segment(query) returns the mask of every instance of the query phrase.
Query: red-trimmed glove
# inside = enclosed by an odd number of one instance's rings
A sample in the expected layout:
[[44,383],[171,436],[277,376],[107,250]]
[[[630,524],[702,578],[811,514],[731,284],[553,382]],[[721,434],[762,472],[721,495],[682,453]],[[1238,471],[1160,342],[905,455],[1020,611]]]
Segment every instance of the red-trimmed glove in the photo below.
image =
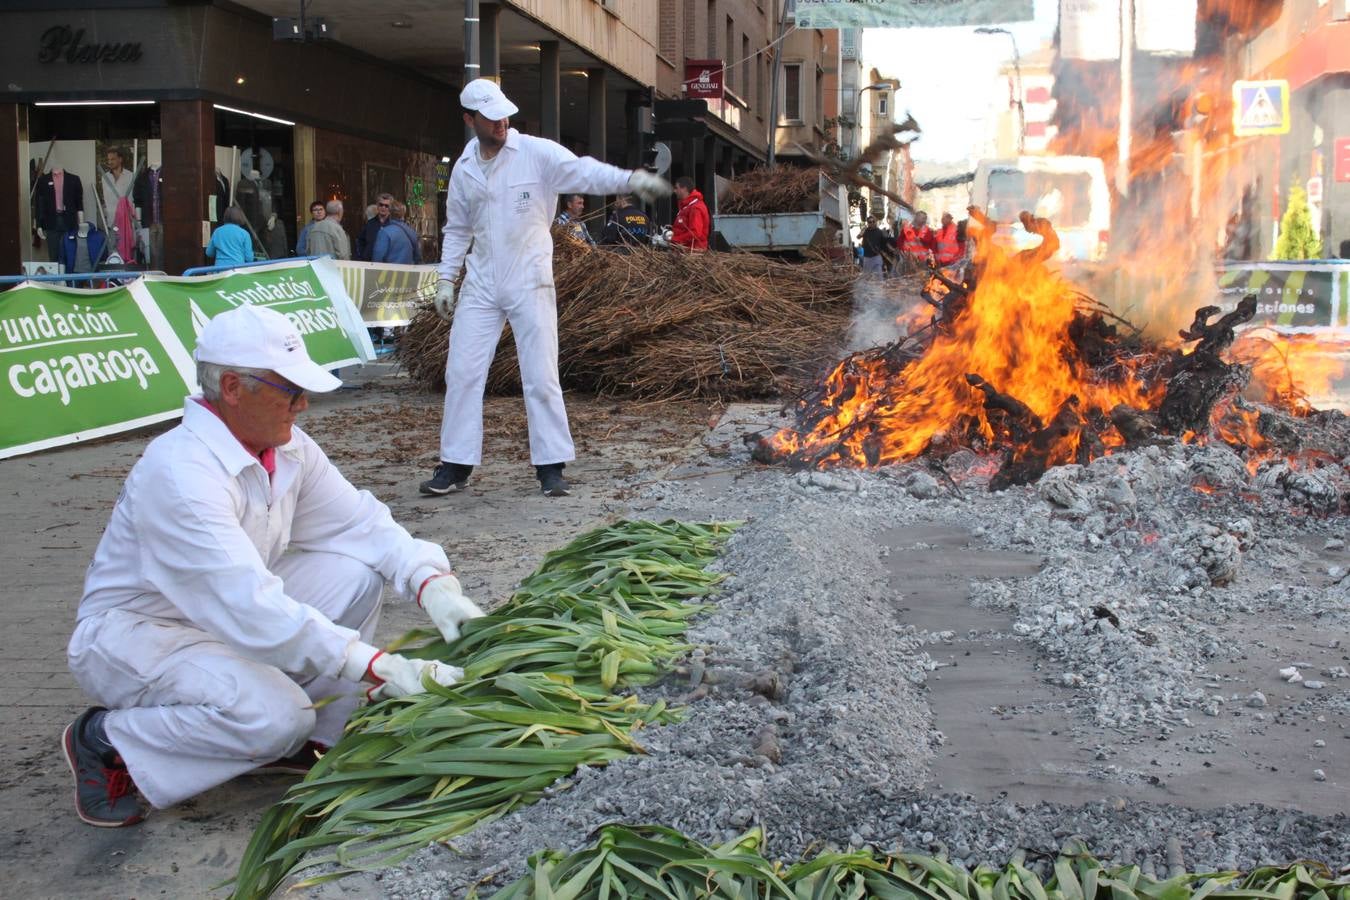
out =
[[[396,654],[377,651],[367,665],[359,680],[369,683],[371,687],[367,691],[367,696],[372,702],[427,691],[423,677],[429,675],[432,682],[445,686],[453,685],[463,677],[463,669],[435,661],[412,659]],[[343,671],[344,677],[350,677],[349,668],[358,663],[361,656],[350,652],[347,665]],[[356,647],[366,647],[362,643]]]
[[417,602],[425,611],[447,642],[452,642],[460,636],[461,625],[471,619],[486,615],[477,605],[463,595],[457,578],[452,574],[433,575],[424,580],[418,589]]

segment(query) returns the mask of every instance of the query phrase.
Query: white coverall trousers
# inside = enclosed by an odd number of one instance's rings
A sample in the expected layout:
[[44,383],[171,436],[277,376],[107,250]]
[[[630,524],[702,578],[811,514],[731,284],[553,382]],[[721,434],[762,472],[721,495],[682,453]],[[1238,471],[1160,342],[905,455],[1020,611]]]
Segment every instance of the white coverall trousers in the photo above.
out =
[[[298,750],[308,738],[330,746],[340,737],[347,718],[361,699],[360,685],[333,677],[316,677],[299,684],[280,669],[245,658],[211,635],[187,623],[148,617],[115,609],[80,622],[71,644],[70,667],[83,691],[111,710],[103,720],[109,740],[124,760],[137,787],[155,808],[165,808]],[[293,600],[316,608],[335,623],[360,631],[362,641],[371,642],[378,620],[384,578],[352,557],[320,552],[286,554],[273,568]],[[332,695],[340,698],[315,711],[311,703]]]
[[510,321],[518,357],[526,409],[532,463],[537,466],[570,461],[576,459],[558,374],[558,331],[555,289],[550,286],[525,289],[498,289],[496,297],[474,288],[465,288],[455,310],[450,334],[440,452],[440,461],[476,466],[481,463],[483,434],[483,399],[487,375],[505,322]]

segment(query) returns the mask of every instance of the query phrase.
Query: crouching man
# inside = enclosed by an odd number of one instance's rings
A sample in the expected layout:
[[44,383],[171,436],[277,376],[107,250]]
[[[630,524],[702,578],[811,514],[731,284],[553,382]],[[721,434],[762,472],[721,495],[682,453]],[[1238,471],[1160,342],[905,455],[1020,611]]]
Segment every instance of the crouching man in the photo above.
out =
[[[182,423],[151,442],[129,475],[90,565],[68,654],[71,670],[84,691],[100,704],[78,717],[63,733],[63,750],[74,777],[77,813],[88,824],[112,828],[140,822],[152,807],[165,808],[251,770],[304,772],[322,749],[335,743],[364,690],[377,699],[423,691],[423,676],[446,686],[463,674],[455,667],[384,653],[372,645],[385,583],[422,606],[444,636],[453,641],[464,621],[484,614],[462,595],[442,547],[412,537],[370,493],[356,490],[294,421],[308,407],[307,392],[332,392],[341,382],[312,361],[288,318],[267,308],[246,306],[220,314],[203,328],[195,354],[202,394],[186,398]],[[338,698],[315,709],[315,700]]]

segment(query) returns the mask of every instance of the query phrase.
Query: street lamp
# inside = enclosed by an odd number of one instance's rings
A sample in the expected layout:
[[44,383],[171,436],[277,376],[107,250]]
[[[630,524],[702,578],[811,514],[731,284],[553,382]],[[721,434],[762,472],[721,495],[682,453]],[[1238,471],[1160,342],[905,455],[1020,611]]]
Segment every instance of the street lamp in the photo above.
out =
[[861,151],[861,126],[860,117],[861,111],[862,93],[869,90],[884,89],[889,89],[894,86],[888,82],[872,84],[859,88],[855,97],[855,106],[853,120],[853,144],[852,149],[854,157]]
[[1023,88],[1020,67],[1020,56],[1014,35],[1009,29],[994,27],[978,27],[974,29],[975,33],[984,35],[1001,34],[1007,35],[1012,43],[1015,78],[1016,104],[1019,122],[1018,143],[1018,154],[1023,155],[1025,147],[1025,117],[1023,99]]

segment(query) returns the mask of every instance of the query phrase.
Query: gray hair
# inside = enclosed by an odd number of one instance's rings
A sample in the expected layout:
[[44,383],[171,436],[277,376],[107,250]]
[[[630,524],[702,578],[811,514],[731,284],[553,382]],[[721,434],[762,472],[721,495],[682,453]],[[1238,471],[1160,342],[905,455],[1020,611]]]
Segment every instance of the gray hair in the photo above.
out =
[[343,213],[343,203],[339,200],[329,200],[325,206],[326,214],[337,215]]
[[[220,380],[226,372],[233,372],[240,376],[266,377],[270,372],[266,369],[234,366],[197,361],[197,379],[205,399],[213,402],[220,399]],[[249,390],[254,393],[261,388],[261,383],[248,379]]]

